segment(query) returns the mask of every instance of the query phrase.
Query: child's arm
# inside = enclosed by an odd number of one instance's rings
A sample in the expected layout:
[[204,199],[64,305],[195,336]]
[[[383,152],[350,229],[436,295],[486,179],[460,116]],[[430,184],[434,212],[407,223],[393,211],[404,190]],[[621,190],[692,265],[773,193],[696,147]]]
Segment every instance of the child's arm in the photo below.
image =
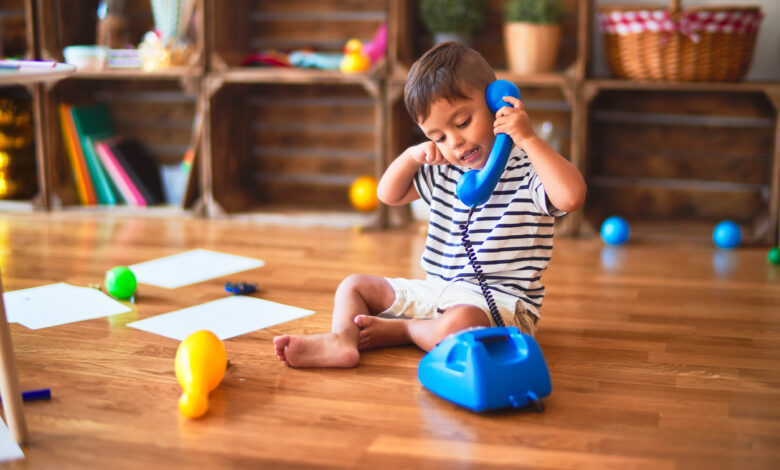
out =
[[494,134],[505,133],[509,135],[517,146],[525,151],[536,173],[541,180],[549,200],[557,209],[567,212],[571,212],[580,208],[584,203],[586,191],[586,185],[583,177],[577,168],[554,150],[542,139],[535,134],[521,100],[512,97],[503,98],[514,107],[505,106],[496,113],[496,119],[494,123]]
[[378,198],[387,205],[402,205],[414,201],[420,197],[413,183],[415,173],[423,164],[438,165],[446,162],[433,141],[428,141],[408,148],[397,158],[391,163],[379,181],[377,191]]

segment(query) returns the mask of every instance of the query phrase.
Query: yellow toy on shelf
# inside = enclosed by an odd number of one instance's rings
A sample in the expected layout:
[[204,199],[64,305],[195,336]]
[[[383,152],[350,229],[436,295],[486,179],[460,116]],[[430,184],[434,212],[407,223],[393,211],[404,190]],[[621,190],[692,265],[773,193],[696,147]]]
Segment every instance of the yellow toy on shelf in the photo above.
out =
[[345,54],[340,64],[340,70],[344,73],[358,73],[363,72],[369,69],[371,64],[370,60],[363,52],[363,44],[357,39],[350,39],[346,44],[344,50]]
[[227,365],[226,351],[223,343],[213,332],[202,330],[190,334],[178,347],[175,359],[175,372],[183,391],[179,401],[179,409],[182,414],[190,418],[196,418],[205,414],[208,408],[208,394],[218,386],[222,379]]

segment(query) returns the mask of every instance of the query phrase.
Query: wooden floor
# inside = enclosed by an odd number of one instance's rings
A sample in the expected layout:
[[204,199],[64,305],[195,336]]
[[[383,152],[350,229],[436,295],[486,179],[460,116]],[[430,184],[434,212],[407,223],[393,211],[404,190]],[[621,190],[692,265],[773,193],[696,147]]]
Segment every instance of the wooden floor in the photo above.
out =
[[[141,285],[133,313],[33,331],[11,324],[22,389],[52,388],[53,400],[24,404],[31,436],[24,461],[13,462],[11,468],[131,468],[135,469],[252,468],[650,468],[780,468],[780,268],[766,263],[767,247],[718,252],[708,243],[650,243],[605,249],[599,240],[558,239],[550,269],[544,277],[548,290],[538,337],[552,375],[553,391],[543,413],[472,414],[432,395],[416,381],[417,363],[424,354],[412,346],[366,352],[357,368],[346,370],[297,370],[283,366],[273,355],[271,338],[279,333],[314,333],[328,331],[333,292],[341,279],[354,271],[389,276],[419,276],[418,258],[424,241],[417,229],[364,234],[353,230],[273,228],[242,222],[99,216],[91,214],[0,214],[0,261],[6,291],[60,282],[78,285],[101,284],[105,270],[201,247],[266,260],[262,268],[173,290]],[[258,282],[258,297],[317,311],[311,316],[225,341],[231,366],[212,397],[209,413],[199,421],[183,418],[176,409],[180,390],[174,375],[174,355],[179,342],[124,326],[129,322],[224,297],[225,280]]]

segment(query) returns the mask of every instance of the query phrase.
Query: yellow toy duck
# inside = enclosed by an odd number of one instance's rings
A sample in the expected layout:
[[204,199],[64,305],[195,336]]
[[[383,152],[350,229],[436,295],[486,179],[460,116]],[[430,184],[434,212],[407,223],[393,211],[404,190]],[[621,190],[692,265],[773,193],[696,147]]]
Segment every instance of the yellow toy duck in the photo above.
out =
[[363,72],[369,69],[371,60],[362,53],[362,43],[357,39],[350,39],[346,44],[344,50],[345,54],[340,64],[340,69],[342,73],[356,73]]

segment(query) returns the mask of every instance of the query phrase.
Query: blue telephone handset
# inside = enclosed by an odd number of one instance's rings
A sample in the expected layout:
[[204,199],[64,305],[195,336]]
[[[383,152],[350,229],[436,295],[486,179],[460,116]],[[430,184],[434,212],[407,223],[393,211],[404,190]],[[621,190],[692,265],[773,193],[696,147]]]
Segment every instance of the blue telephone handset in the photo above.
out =
[[[456,195],[464,204],[472,208],[483,204],[487,201],[494,190],[506,166],[513,143],[511,138],[506,134],[497,134],[492,150],[485,165],[481,170],[471,170],[462,175],[456,186]],[[521,98],[520,92],[516,85],[506,80],[496,80],[487,87],[486,98],[488,106],[492,113],[496,113],[502,106],[510,106],[510,104],[504,101],[502,97],[509,96]]]

